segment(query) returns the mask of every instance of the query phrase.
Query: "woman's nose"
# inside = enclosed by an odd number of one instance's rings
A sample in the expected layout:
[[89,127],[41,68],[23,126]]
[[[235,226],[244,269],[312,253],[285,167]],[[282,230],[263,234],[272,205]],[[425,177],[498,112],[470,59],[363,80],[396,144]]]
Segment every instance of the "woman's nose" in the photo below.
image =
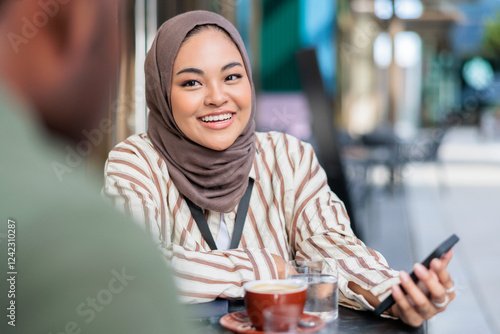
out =
[[226,103],[228,99],[228,97],[221,84],[212,84],[207,86],[207,93],[205,99],[205,104],[209,106],[209,105],[216,106],[220,106]]

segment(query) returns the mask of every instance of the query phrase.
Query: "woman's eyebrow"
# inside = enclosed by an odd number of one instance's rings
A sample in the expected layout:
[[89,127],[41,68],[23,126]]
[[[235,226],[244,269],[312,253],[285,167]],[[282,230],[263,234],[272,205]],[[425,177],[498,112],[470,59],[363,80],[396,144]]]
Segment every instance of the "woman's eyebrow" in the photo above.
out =
[[[203,71],[197,68],[185,68],[176,73],[176,75],[179,75],[183,73],[193,73],[197,74],[202,75],[205,73]],[[229,69],[234,67],[239,66],[243,67],[244,66],[240,63],[238,62],[232,62],[226,65],[221,68],[221,72],[223,72]]]
[[226,65],[221,68],[221,72],[223,72],[229,69],[234,67],[239,66],[243,67],[243,65],[241,63],[237,62],[232,62]]
[[201,75],[205,74],[204,73],[202,70],[195,68],[185,68],[176,73],[176,75],[178,75],[184,73],[193,73]]

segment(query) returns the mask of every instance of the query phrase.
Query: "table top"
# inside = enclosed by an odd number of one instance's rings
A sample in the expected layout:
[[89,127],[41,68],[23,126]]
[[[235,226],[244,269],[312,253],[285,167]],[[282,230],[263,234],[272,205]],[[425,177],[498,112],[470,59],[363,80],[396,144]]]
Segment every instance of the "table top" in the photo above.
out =
[[[327,324],[324,328],[317,332],[317,334],[344,333],[367,333],[402,334],[406,333],[419,334],[425,334],[425,325],[418,328],[414,328],[407,325],[398,320],[382,318],[377,317],[368,312],[358,311],[339,306],[339,316],[337,320]],[[219,324],[219,317],[214,317],[197,320],[195,322],[197,330],[194,332],[197,334],[234,334],[234,332],[225,328]]]

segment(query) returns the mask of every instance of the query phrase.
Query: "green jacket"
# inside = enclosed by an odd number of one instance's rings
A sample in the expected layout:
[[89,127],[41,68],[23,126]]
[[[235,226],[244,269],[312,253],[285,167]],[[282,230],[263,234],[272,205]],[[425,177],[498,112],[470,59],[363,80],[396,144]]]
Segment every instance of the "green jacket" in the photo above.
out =
[[78,170],[80,163],[76,156],[70,156],[69,146],[51,137],[36,121],[22,104],[0,84],[0,333],[175,333],[193,333],[186,326],[183,309],[179,307],[171,275],[164,260],[152,242],[149,235],[123,216],[107,206],[95,190],[99,189]]

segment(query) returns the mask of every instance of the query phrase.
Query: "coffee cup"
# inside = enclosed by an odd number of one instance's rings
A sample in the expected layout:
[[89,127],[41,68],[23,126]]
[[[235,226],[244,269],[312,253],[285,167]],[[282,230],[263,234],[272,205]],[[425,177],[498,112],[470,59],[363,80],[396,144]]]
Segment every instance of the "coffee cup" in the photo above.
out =
[[296,328],[301,317],[306,300],[307,290],[308,284],[302,280],[296,279],[277,279],[273,280],[260,280],[244,283],[245,294],[244,299],[248,316],[253,326],[258,330],[262,331],[265,317],[263,312],[270,309],[278,309],[286,307],[289,316],[296,320],[287,322],[283,329],[278,328],[277,331],[286,331]]

